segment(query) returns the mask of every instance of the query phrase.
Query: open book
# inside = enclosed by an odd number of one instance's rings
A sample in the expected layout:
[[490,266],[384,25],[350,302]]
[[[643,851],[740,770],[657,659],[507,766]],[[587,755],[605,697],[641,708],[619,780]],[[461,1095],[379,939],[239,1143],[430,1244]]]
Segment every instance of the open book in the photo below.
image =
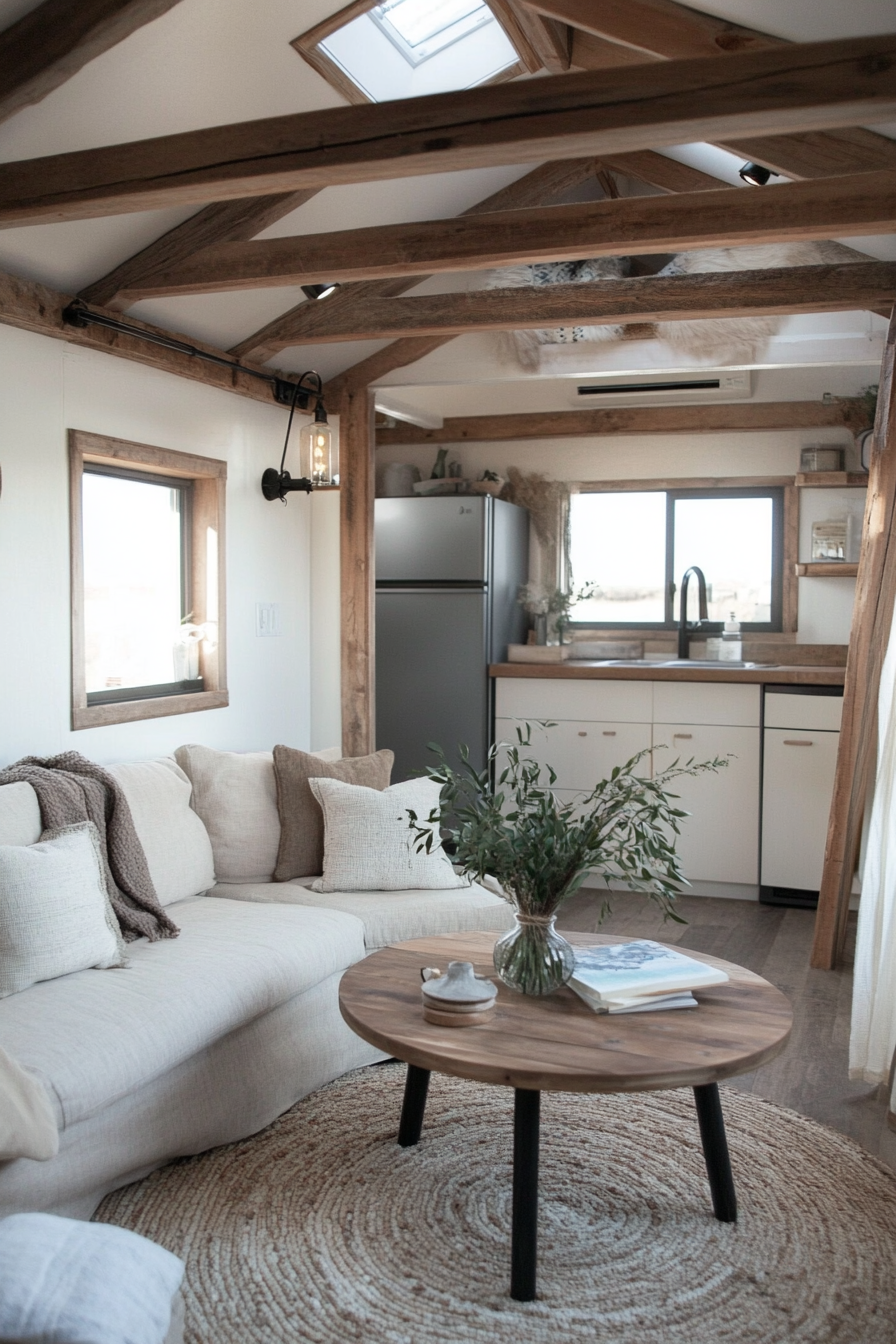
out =
[[612,1013],[657,1010],[698,1006],[691,990],[723,983],[729,978],[726,972],[651,940],[638,940],[632,942],[576,949],[574,974],[568,984],[595,1011]]

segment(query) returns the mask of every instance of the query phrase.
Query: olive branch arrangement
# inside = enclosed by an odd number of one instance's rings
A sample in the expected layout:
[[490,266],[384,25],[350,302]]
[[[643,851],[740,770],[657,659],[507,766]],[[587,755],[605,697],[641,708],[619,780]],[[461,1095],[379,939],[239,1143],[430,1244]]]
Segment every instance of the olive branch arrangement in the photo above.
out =
[[[690,814],[676,806],[678,796],[669,789],[675,780],[727,767],[728,759],[676,761],[650,779],[635,773],[639,764],[655,748],[642,750],[575,801],[560,801],[553,791],[557,774],[524,753],[531,745],[531,724],[517,728],[517,744],[497,743],[490,749],[485,770],[478,772],[470,765],[468,748],[460,746],[461,771],[452,769],[441,746],[428,744],[439,760],[425,774],[442,786],[440,805],[422,820],[412,811],[408,811],[417,851],[430,851],[443,835],[456,868],[471,879],[496,881],[505,899],[523,916],[549,918],[583,883],[588,874],[600,874],[608,887],[612,884],[643,892],[658,905],[665,917],[684,923],[673,907],[681,888],[688,885],[674,848],[682,820]],[[611,908],[605,900],[600,919]],[[555,725],[545,721],[537,726],[549,729]]]

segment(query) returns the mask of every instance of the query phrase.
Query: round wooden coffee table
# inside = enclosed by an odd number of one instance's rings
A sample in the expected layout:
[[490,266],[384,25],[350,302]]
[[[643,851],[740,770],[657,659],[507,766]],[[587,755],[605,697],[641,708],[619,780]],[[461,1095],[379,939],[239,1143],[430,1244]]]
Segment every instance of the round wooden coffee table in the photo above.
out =
[[[736,1221],[736,1202],[717,1081],[753,1070],[782,1051],[793,1023],[789,1002],[779,990],[747,969],[695,952],[687,954],[728,971],[729,982],[696,992],[699,1008],[616,1015],[595,1014],[568,987],[544,999],[528,998],[506,988],[495,976],[492,958],[495,934],[469,933],[419,939],[383,949],[347,970],[340,984],[340,1007],[344,1020],[364,1039],[409,1065],[397,1140],[401,1146],[413,1146],[420,1140],[430,1071],[515,1088],[511,1296],[524,1302],[536,1297],[537,1207],[540,1095],[541,1091],[604,1092],[650,1091],[689,1086],[693,1088],[714,1213],[720,1221]],[[500,989],[492,1020],[464,1029],[436,1026],[423,1020],[420,971],[426,965],[445,969],[450,960],[472,961],[477,974],[493,976]],[[618,936],[566,933],[568,940],[581,946],[632,941]]]

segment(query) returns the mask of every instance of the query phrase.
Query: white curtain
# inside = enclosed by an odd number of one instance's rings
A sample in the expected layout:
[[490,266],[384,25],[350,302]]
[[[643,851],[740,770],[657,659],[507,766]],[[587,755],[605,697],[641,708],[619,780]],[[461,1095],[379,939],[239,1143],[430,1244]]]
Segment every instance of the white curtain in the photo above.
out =
[[[850,1078],[871,1082],[887,1082],[896,1050],[896,625],[896,623],[895,619],[882,671],[878,713],[878,760],[862,878],[862,891],[859,911],[850,1043]],[[896,1082],[889,1109],[896,1113]]]

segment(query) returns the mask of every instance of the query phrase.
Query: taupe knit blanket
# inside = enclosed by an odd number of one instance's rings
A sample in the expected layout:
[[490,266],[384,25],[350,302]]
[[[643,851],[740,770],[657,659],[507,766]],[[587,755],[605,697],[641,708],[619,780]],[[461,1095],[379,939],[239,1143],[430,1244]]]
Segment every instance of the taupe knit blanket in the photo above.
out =
[[0,786],[21,781],[29,783],[37,793],[44,830],[53,830],[88,820],[94,823],[99,833],[104,861],[106,887],[124,938],[128,942],[145,935],[150,941],[178,936],[179,931],[159,902],[125,796],[116,779],[106,770],[76,752],[67,752],[51,758],[26,757],[0,772]]

